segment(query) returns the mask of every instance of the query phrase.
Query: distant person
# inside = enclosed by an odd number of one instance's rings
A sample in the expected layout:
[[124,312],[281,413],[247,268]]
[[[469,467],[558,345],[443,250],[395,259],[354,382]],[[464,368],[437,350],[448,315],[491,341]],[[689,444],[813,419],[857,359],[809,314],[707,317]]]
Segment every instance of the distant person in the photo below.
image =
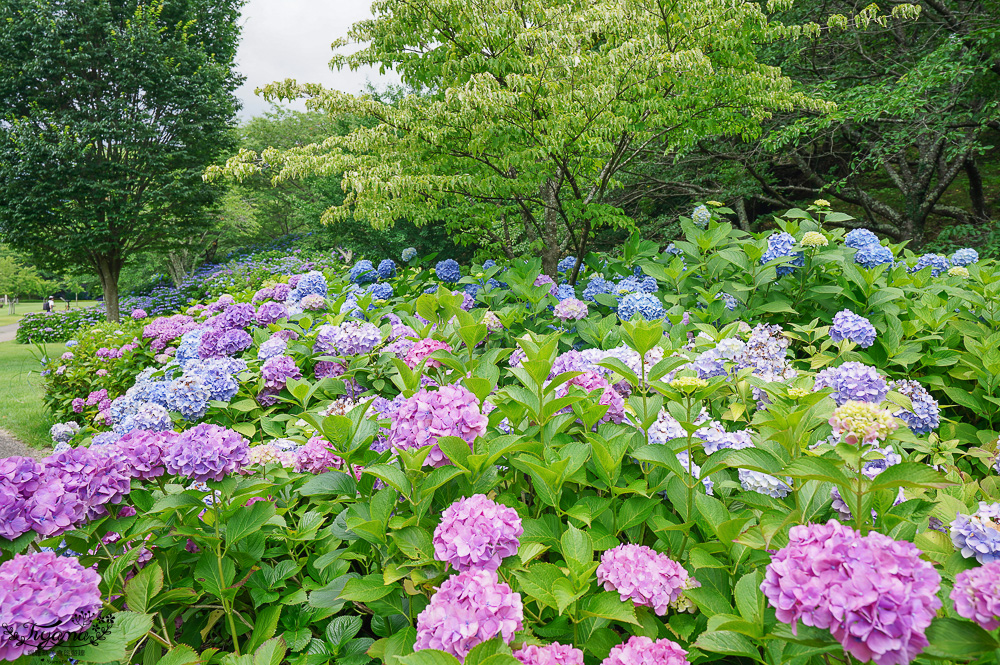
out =
[[65,311],[70,311],[70,301],[64,298],[61,298],[65,305]]
[[52,307],[51,302],[51,297],[48,299],[43,300],[42,307],[42,311],[45,312],[50,312]]

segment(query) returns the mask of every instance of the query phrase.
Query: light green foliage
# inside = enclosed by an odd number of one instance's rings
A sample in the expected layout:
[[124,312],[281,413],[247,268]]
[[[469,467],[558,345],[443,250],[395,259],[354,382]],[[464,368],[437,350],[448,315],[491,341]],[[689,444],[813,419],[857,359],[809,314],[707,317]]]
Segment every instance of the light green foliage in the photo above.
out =
[[264,88],[266,98],[307,98],[308,107],[332,114],[373,118],[377,122],[315,144],[283,150],[241,151],[222,168],[209,170],[209,178],[225,173],[243,179],[276,166],[275,183],[315,175],[343,173],[344,202],[327,210],[326,222],[355,217],[381,229],[403,218],[421,224],[443,220],[467,243],[490,244],[512,259],[519,244],[529,243],[550,275],[564,249],[582,256],[595,229],[605,226],[630,227],[631,221],[606,199],[633,163],[652,145],[681,148],[708,134],[754,136],[774,109],[829,110],[829,106],[793,90],[790,79],[756,60],[754,44],[782,37],[782,27],[771,24],[756,3],[713,0],[672,4],[627,0],[592,3],[495,0],[475,4],[446,0],[411,3],[388,0],[373,4],[374,19],[354,25],[348,40],[367,45],[355,54],[335,57],[331,65],[340,68],[370,65],[393,68],[415,92],[391,103],[288,80]]

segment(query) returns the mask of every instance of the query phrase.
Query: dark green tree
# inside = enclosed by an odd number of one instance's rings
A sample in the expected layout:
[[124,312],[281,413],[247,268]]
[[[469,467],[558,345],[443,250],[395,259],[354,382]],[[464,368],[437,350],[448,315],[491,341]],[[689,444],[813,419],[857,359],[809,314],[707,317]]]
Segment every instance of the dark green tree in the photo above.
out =
[[0,238],[49,269],[85,266],[99,275],[110,320],[118,320],[118,279],[128,258],[144,251],[163,250],[210,224],[219,191],[202,181],[204,167],[235,147],[236,137],[231,130],[239,104],[232,93],[242,80],[233,67],[239,33],[238,20],[244,0],[4,0],[0,5],[0,223]]

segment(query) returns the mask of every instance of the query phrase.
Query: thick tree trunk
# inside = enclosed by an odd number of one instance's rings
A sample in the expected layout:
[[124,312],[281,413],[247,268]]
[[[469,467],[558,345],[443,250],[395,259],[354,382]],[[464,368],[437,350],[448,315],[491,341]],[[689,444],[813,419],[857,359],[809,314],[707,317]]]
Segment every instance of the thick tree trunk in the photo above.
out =
[[187,277],[188,271],[187,265],[188,261],[189,253],[186,248],[179,248],[178,250],[172,251],[167,253],[167,268],[168,274],[175,285],[179,287],[182,281]]
[[983,180],[974,155],[970,153],[966,160],[964,167],[968,178],[969,186],[969,193],[974,213],[976,217],[982,220],[989,220],[990,216],[984,193],[984,187]]
[[118,285],[122,263],[120,257],[115,256],[102,255],[94,258],[104,295],[107,321],[117,323],[120,319]]

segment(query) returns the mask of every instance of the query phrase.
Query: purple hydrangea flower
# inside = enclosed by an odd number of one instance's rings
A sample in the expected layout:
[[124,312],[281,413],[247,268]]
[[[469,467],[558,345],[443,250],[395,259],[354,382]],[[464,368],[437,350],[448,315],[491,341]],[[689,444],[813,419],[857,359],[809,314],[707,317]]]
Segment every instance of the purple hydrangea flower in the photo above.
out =
[[961,616],[974,621],[984,629],[990,631],[1000,628],[1000,561],[995,561],[982,566],[960,572],[956,577],[950,597],[954,603],[956,612]]
[[271,287],[272,291],[272,298],[277,301],[283,301],[287,299],[293,287],[287,283],[280,283]]
[[[706,454],[710,455],[721,449],[731,449],[736,450],[753,447],[751,436],[751,430],[739,430],[732,432],[727,432],[720,422],[716,421],[711,422],[695,431],[695,436],[703,441],[703,448]],[[680,437],[685,437],[687,433],[683,433]]]
[[829,332],[832,341],[837,342],[844,340],[852,341],[862,348],[868,348],[873,344],[877,333],[875,328],[867,318],[855,314],[849,310],[845,309],[837,313],[833,319],[833,324]]
[[234,355],[250,347],[253,343],[252,337],[245,331],[239,328],[234,328],[224,332],[219,338],[216,344],[216,353],[229,356]]
[[831,395],[838,405],[842,405],[849,401],[863,401],[877,404],[882,402],[888,393],[889,388],[884,378],[878,373],[877,369],[854,361],[849,361],[838,367],[825,369],[818,373],[815,378],[814,392],[825,388],[831,388],[835,391]]
[[778,619],[791,625],[795,634],[799,620],[806,625],[829,630],[847,652],[862,662],[873,661],[879,665],[900,665],[909,663],[929,644],[924,633],[942,603],[937,596],[941,579],[931,564],[920,557],[921,552],[910,543],[894,540],[874,531],[865,536],[835,521],[822,525],[794,526],[789,533],[789,544],[777,552],[768,566],[761,590],[775,610]]
[[978,510],[971,515],[959,513],[951,525],[950,531],[953,544],[961,550],[962,555],[966,558],[974,557],[982,564],[1000,561],[1000,503],[989,503],[980,501]]
[[274,297],[274,292],[273,287],[264,287],[255,292],[252,298],[252,302],[257,303],[263,302],[270,299]]
[[41,649],[52,648],[43,636],[66,635],[85,632],[101,613],[102,605],[100,588],[101,576],[93,568],[84,568],[75,558],[58,556],[51,552],[38,552],[25,555],[19,554],[0,565],[0,625],[4,626],[0,639],[0,659],[12,661]]
[[163,450],[162,459],[168,473],[192,479],[198,482],[219,481],[228,475],[240,472],[249,461],[249,446],[246,438],[234,431],[220,426],[203,423],[174,437]]
[[50,429],[50,435],[55,443],[59,443],[68,442],[78,432],[80,428],[79,424],[74,421],[69,421],[64,423],[55,423]]
[[146,480],[150,480],[163,475],[165,470],[162,459],[163,450],[177,438],[178,434],[172,431],[158,432],[153,432],[141,430],[135,430],[122,437],[112,445],[117,449],[115,453],[127,460],[127,468],[132,477]]
[[279,302],[269,301],[260,305],[255,315],[256,321],[258,325],[265,326],[288,318],[289,315],[286,306]]
[[430,603],[417,617],[417,635],[413,650],[436,649],[452,654],[462,662],[474,646],[498,636],[505,642],[510,643],[515,633],[523,628],[523,610],[520,594],[511,592],[509,585],[499,582],[495,571],[479,569],[473,569],[462,572],[446,580],[431,599]]
[[587,317],[588,313],[588,307],[586,303],[574,297],[569,297],[560,301],[554,308],[554,315],[562,321],[583,319]]
[[134,320],[141,320],[146,319],[148,315],[146,311],[142,309],[136,308],[131,313],[131,318]]
[[601,665],[687,665],[687,652],[678,644],[666,638],[662,638],[655,641],[648,637],[642,636],[632,636],[624,643],[612,648],[607,658],[602,661]]
[[436,467],[448,464],[449,460],[436,443],[440,436],[457,436],[472,445],[476,437],[485,435],[488,418],[481,413],[479,402],[475,395],[459,384],[445,385],[435,391],[421,390],[405,401],[395,414],[390,432],[390,445],[397,450],[410,449],[432,446],[431,450],[424,463]]
[[504,558],[516,554],[523,531],[520,518],[515,509],[496,503],[483,494],[476,494],[453,503],[443,511],[440,522],[434,532],[433,541],[436,559],[449,563],[458,571],[480,568],[496,570]]
[[268,359],[264,362],[261,368],[261,374],[265,382],[265,387],[275,391],[279,391],[283,389],[289,379],[299,380],[303,377],[300,370],[296,365],[294,359],[285,355],[279,355]]
[[382,341],[381,330],[372,323],[363,321],[348,321],[336,326],[324,325],[319,329],[314,350],[321,353],[344,356],[365,354],[374,349]]
[[636,605],[651,607],[657,615],[665,615],[670,607],[677,607],[683,591],[701,585],[690,577],[684,567],[664,554],[659,553],[649,547],[632,544],[622,544],[604,552],[596,572],[597,580],[608,591],[617,591],[623,602],[630,598]]
[[307,443],[297,448],[294,454],[294,464],[296,472],[306,472],[316,474],[325,473],[330,470],[340,468],[343,464],[343,460],[329,449],[330,443],[321,437],[317,436],[309,439]]
[[245,328],[253,323],[256,316],[256,313],[253,305],[249,303],[238,303],[228,306],[221,316],[221,320],[225,328]]

